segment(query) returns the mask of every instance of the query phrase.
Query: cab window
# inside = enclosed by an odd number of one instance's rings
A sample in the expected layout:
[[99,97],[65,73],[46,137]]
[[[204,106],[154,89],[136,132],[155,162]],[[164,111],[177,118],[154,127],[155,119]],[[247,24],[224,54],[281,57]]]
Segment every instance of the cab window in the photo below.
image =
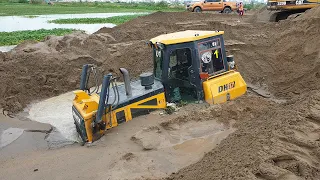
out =
[[154,49],[153,55],[154,59],[154,74],[155,78],[160,79],[161,79],[162,75],[162,69],[163,55],[163,51],[161,50]]
[[169,79],[175,79],[188,80],[188,69],[191,65],[192,64],[191,51],[189,48],[183,48],[181,49],[177,49],[173,51],[171,51],[170,55],[169,68],[168,75]]
[[224,70],[226,68],[225,67],[222,54],[222,49],[220,45],[220,43],[218,39],[214,40],[206,42],[202,42],[198,44],[199,53],[201,72],[204,73],[212,74],[216,74]]

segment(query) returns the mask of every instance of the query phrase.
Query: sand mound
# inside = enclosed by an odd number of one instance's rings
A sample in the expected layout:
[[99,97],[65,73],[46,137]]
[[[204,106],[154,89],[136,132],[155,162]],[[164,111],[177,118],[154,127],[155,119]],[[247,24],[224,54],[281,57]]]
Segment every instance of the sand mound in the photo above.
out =
[[[241,51],[234,51],[235,56],[238,60],[239,67],[241,72],[247,81],[260,87],[266,86],[272,93],[281,98],[289,98],[295,95],[320,88],[319,79],[320,70],[319,72],[320,53],[318,48],[320,41],[320,37],[317,30],[320,25],[320,21],[315,20],[289,22],[291,21],[282,22],[279,24],[270,24],[267,28],[271,26],[273,29],[264,32],[265,37],[261,37],[258,41],[259,36],[254,42],[254,45],[247,43],[241,47]],[[252,40],[254,40],[250,34]]]
[[[314,107],[308,107],[304,106],[299,103],[291,104],[279,104],[272,102],[265,101],[265,99],[254,97],[243,97],[235,101],[222,105],[219,113],[218,119],[235,119],[237,131],[230,135],[224,140],[212,151],[206,154],[202,160],[182,170],[166,179],[268,179],[293,179],[319,177],[320,164],[319,157],[319,136],[320,119],[310,118],[310,113]],[[311,99],[319,99],[319,94],[309,97]],[[316,104],[317,102],[313,102],[317,109],[319,114],[319,108]],[[309,100],[303,102],[309,104]],[[230,113],[230,109],[235,110]],[[301,113],[302,109],[306,113]]]
[[295,20],[303,20],[314,19],[318,19],[319,22],[320,14],[320,6],[318,6],[313,8],[309,10],[308,10],[304,13],[297,17]]
[[249,22],[270,22],[270,19],[273,13],[274,12],[272,12],[268,10],[267,11],[267,6],[265,6],[254,13],[253,16],[250,17]]

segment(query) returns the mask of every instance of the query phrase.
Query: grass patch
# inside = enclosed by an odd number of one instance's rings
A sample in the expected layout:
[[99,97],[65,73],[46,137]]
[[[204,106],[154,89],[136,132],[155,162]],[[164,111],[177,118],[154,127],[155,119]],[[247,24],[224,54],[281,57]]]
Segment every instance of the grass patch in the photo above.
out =
[[46,36],[51,35],[56,35],[61,36],[67,34],[69,34],[75,31],[74,29],[55,29],[49,30],[42,29],[38,30],[28,30],[24,31],[4,32],[0,32],[0,46],[11,45],[16,45],[26,40],[34,40],[38,41],[43,40]]
[[123,16],[117,16],[106,18],[81,18],[63,19],[59,19],[47,21],[50,23],[63,24],[91,24],[108,23],[112,23],[117,25],[121,24],[138,17],[143,15],[125,15]]
[[248,10],[255,10],[260,9],[266,5],[267,4],[262,3],[252,2],[248,4],[244,4],[244,8]]
[[89,3],[86,2],[82,3],[55,3],[54,5],[40,4],[16,3],[0,3],[0,16],[9,16],[13,15],[17,16],[22,15],[31,15],[54,14],[73,14],[94,13],[108,13],[131,12],[143,12],[166,11],[184,11],[184,7],[176,5],[170,5],[166,3],[162,2],[158,3],[111,3],[101,2]]
[[23,17],[28,18],[36,18],[40,16],[31,15],[27,15]]

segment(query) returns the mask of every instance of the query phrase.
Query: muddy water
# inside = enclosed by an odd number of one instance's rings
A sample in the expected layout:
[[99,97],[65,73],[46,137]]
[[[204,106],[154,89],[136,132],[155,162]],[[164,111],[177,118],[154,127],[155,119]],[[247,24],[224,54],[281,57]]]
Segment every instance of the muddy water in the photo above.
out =
[[[153,149],[153,150],[157,149],[168,150],[183,153],[201,154],[215,147],[215,145],[235,130],[231,127],[227,127],[220,123],[218,123],[214,120],[200,122],[192,121],[181,124],[173,123],[166,127],[158,126],[140,130],[135,133],[133,141],[144,149],[149,150]],[[31,119],[31,120],[52,125],[54,128],[53,132],[46,138],[49,143],[49,147],[58,147],[62,145],[73,143],[78,141],[78,135],[75,127],[71,109],[74,96],[73,92],[70,92],[39,102],[31,104],[25,111],[28,113],[27,118]],[[148,119],[149,115],[143,116]]]
[[8,145],[17,139],[21,136],[24,130],[20,128],[9,128],[5,130],[4,130],[0,136],[0,150],[3,146],[4,147]]
[[30,105],[25,111],[29,112],[28,113],[28,118],[34,121],[51,124],[55,128],[54,132],[57,135],[52,135],[48,137],[51,141],[55,142],[59,142],[63,143],[68,141],[73,142],[78,141],[78,137],[72,116],[72,101],[74,97],[73,92],[69,92],[64,94],[36,103]]
[[[130,153],[126,154],[124,160],[118,160],[112,164],[111,172],[107,177],[111,179],[116,179],[120,177],[124,179],[139,179],[141,176],[153,178],[158,177],[164,177],[168,174],[175,172],[184,167],[196,162],[202,158],[205,153],[210,151],[214,148],[224,139],[230,134],[235,131],[235,129],[218,122],[213,119],[208,121],[190,121],[182,123],[176,123],[174,122],[168,126],[164,127],[160,125],[145,128],[135,133],[131,139],[136,144],[140,146],[140,151],[129,151]],[[148,168],[148,172],[144,170]],[[178,112],[179,114],[184,112]]]
[[[137,117],[130,121],[108,131],[106,135],[99,140],[95,142],[89,147],[84,147],[76,145],[66,148],[61,148],[54,150],[37,152],[32,154],[4,162],[3,166],[0,170],[0,175],[5,177],[0,179],[45,179],[52,176],[56,179],[86,179],[108,179],[112,180],[125,179],[158,179],[166,176],[201,159],[205,153],[210,151],[218,145],[222,139],[226,138],[234,129],[218,122],[213,118],[207,121],[198,121],[190,120],[186,122],[176,122],[174,118],[178,117],[194,109],[195,104],[189,104],[181,109],[176,113],[169,115],[161,115],[160,111],[154,111],[150,114]],[[145,150],[143,145],[136,141],[141,140],[145,145],[150,144],[153,149]],[[19,139],[26,141],[20,137],[12,145],[19,143],[21,149],[23,149],[22,143]],[[166,122],[171,119],[174,120],[167,126],[163,126],[161,122]],[[40,102],[43,106],[53,99],[46,102]],[[93,163],[95,168],[94,172],[91,170]],[[42,108],[48,112],[49,108]],[[36,173],[32,170],[39,169]]]
[[[47,137],[49,143],[49,147],[53,148],[58,147],[75,142],[79,142],[79,137],[76,130],[72,114],[72,104],[74,97],[74,92],[67,92],[69,93],[62,94],[58,96],[54,97],[29,105],[25,110],[27,118],[37,122],[46,123],[52,125],[54,128],[53,132]],[[122,82],[117,82],[118,86],[124,83]]]

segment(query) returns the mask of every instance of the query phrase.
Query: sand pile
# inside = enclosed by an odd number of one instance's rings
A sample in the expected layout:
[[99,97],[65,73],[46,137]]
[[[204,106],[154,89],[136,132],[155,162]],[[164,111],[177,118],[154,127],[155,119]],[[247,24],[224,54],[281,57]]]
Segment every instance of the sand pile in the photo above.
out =
[[270,19],[273,13],[274,12],[272,12],[268,10],[267,11],[267,6],[264,7],[255,12],[254,13],[249,19],[250,22],[270,22],[271,19]]
[[313,8],[309,10],[308,10],[304,13],[297,17],[295,20],[303,20],[314,19],[318,19],[319,21],[320,15],[320,6],[318,6]]
[[320,21],[314,20],[302,21],[287,21],[275,24],[263,25],[261,29],[265,28],[265,30],[259,32],[265,35],[257,38],[251,37],[253,34],[248,37],[255,42],[241,46],[239,51],[235,51],[235,56],[238,60],[241,72],[247,81],[259,87],[265,87],[275,95],[282,98],[290,98],[296,95],[309,92],[311,90],[316,90],[320,88],[319,80],[320,70],[320,53],[318,48],[320,44],[320,37],[318,32],[318,28],[320,25]]
[[318,103],[320,103],[320,92],[316,94],[308,97],[303,103],[299,102],[291,104],[278,104],[261,98],[253,97],[243,97],[233,102],[225,104],[211,112],[213,116],[217,117],[222,120],[236,120],[235,126],[238,130],[230,135],[224,140],[212,151],[206,154],[202,160],[197,163],[180,170],[177,174],[173,174],[169,179],[317,179],[320,175],[319,146],[320,134],[319,136],[320,121],[319,117],[320,109]]
[[[143,70],[149,68],[151,63],[146,65],[139,63],[141,60],[150,59],[152,55],[148,57],[139,56],[139,52],[149,50],[138,48],[145,45],[143,41],[133,41],[129,43],[117,43],[113,44],[109,43],[115,41],[113,37],[106,34],[90,35],[78,33],[62,37],[48,37],[46,41],[38,43],[32,42],[27,42],[16,47],[13,51],[6,53],[2,53],[0,57],[0,73],[1,77],[0,82],[2,85],[0,88],[0,102],[2,107],[9,111],[14,112],[20,111],[29,103],[33,101],[50,97],[78,88],[81,69],[84,64],[91,63],[102,67],[102,73],[111,72],[109,71],[118,73],[118,68],[123,67],[127,68],[133,76],[137,76]],[[124,56],[120,52],[126,52],[128,56]]]

